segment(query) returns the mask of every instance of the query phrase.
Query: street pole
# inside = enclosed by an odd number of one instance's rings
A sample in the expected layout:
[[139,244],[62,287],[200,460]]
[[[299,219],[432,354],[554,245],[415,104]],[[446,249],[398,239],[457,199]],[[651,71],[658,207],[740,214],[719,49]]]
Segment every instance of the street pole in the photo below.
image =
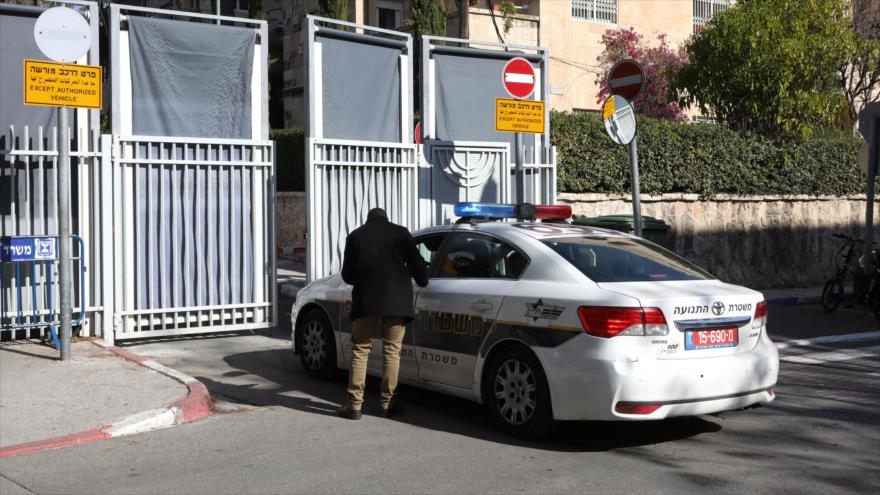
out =
[[58,120],[59,136],[57,169],[58,215],[59,235],[58,240],[60,297],[61,361],[70,361],[71,327],[71,286],[70,219],[69,211],[70,207],[70,179],[69,152],[70,140],[67,109],[63,107],[58,107]]
[[635,233],[638,237],[642,237],[642,221],[640,209],[640,194],[639,177],[638,158],[637,135],[633,137],[630,146],[631,176],[633,213]]
[[515,135],[515,166],[516,194],[516,202],[520,204],[524,202],[524,168],[523,163],[524,157],[523,140],[522,133],[517,132]]
[[[215,3],[215,7],[216,15],[219,16],[221,15],[221,2],[220,0],[216,0]],[[221,20],[217,19],[215,24],[219,25],[221,24]]]
[[880,153],[880,117],[875,117],[873,125],[873,140],[870,145],[869,150],[867,173],[867,191],[866,222],[863,235],[866,248],[865,264],[865,274],[869,276],[873,275],[873,258],[872,254],[874,234],[874,217],[873,213],[875,190],[875,182],[879,166],[878,161]]

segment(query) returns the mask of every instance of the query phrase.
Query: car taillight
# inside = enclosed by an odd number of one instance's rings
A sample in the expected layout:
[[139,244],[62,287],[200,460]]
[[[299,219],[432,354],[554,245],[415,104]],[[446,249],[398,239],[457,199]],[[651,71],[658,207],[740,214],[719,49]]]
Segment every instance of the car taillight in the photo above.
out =
[[643,336],[648,335],[668,335],[668,327],[662,311],[658,308],[601,307],[581,306],[578,310],[578,314],[585,332],[596,337],[609,338],[621,335]]
[[752,324],[752,328],[760,328],[765,326],[767,322],[768,316],[768,310],[766,301],[762,301],[757,304]]
[[668,326],[662,311],[658,308],[644,308],[643,312],[645,317],[645,335],[653,336],[660,335],[668,335]]

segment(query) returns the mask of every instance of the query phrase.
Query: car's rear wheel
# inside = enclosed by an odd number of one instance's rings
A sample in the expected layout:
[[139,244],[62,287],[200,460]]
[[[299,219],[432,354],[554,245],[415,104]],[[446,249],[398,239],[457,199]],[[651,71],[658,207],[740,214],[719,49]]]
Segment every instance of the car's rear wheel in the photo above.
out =
[[535,356],[524,347],[517,346],[504,349],[492,359],[487,377],[489,381],[486,388],[486,403],[495,421],[508,433],[525,438],[539,438],[550,433],[554,425],[549,389],[542,367]]
[[843,298],[843,285],[837,278],[833,278],[826,283],[822,291],[821,302],[823,309],[828,313],[832,313],[837,309]]
[[319,309],[312,309],[302,317],[300,335],[300,359],[305,372],[310,376],[317,378],[330,378],[337,369],[336,362],[336,347],[332,327],[326,315]]

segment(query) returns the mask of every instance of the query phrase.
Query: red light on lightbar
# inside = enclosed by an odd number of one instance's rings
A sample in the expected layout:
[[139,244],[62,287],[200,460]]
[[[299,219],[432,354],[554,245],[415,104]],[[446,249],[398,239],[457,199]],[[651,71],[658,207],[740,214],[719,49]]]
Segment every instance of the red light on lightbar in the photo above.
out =
[[615,411],[621,414],[644,415],[650,414],[663,406],[660,404],[638,404],[618,402],[615,407]]
[[572,210],[570,205],[534,205],[534,213],[533,218],[538,219],[566,219],[572,217]]
[[768,392],[770,396],[775,396],[774,390],[771,388],[767,390],[769,391]]

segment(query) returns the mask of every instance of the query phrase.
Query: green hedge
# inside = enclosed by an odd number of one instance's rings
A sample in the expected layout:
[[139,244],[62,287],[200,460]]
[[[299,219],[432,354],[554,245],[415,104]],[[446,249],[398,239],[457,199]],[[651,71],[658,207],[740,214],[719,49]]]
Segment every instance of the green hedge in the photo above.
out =
[[[741,134],[719,125],[670,122],[647,118],[638,118],[638,140],[641,192],[647,194],[676,193],[696,193],[706,198],[718,193],[750,195],[767,194],[845,195],[865,192],[865,180],[857,165],[856,159],[860,140],[850,137],[816,138],[803,142],[780,144],[761,136]],[[627,193],[629,189],[629,170],[628,147],[614,144],[610,139],[598,114],[552,112],[551,117],[551,133],[558,152],[558,185],[561,192]]]
[[[679,123],[639,117],[640,190],[646,194],[679,193],[696,193],[707,198],[719,193],[750,195],[767,194],[845,195],[865,193],[865,179],[855,162],[860,139],[849,137],[820,137],[797,143],[780,144],[761,136],[741,134],[719,125]],[[551,112],[551,133],[558,152],[558,187],[561,192],[629,193],[629,170],[628,147],[612,143],[598,114]],[[305,179],[304,131],[300,128],[272,129],[269,137],[276,141],[277,187],[278,191],[304,191]]]
[[300,128],[288,128],[286,129],[270,129],[270,139],[275,141],[276,151],[276,190],[281,191],[305,191],[305,149],[304,130]]

